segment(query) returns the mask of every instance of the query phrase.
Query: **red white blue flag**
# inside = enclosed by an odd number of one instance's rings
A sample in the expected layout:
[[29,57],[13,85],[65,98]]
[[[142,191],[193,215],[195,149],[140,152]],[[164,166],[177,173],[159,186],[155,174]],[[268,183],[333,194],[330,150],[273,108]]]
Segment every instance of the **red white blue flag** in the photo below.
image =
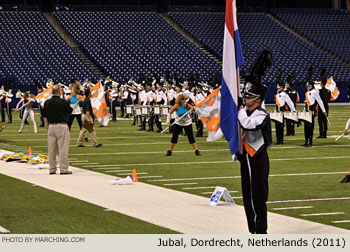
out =
[[228,142],[231,153],[233,156],[239,150],[238,131],[237,116],[238,118],[237,106],[239,91],[239,68],[244,62],[242,50],[239,35],[236,16],[236,0],[226,0],[225,30],[224,36],[223,57],[222,82],[221,93],[220,126],[223,133]]

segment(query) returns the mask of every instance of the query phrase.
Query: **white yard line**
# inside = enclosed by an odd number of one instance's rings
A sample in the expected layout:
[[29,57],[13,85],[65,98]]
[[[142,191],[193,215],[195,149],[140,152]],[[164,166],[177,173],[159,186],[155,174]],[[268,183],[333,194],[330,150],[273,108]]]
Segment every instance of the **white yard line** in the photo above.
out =
[[319,216],[334,215],[342,215],[345,213],[343,212],[331,212],[329,213],[318,213],[304,214],[300,214],[300,216],[306,216],[304,217],[309,216]]
[[216,188],[216,186],[211,186],[207,187],[189,187],[183,188],[181,189],[188,190],[192,190],[205,189],[209,189]]
[[[201,194],[211,194],[214,192],[212,191],[210,192],[201,192]],[[238,193],[238,191],[227,191],[230,193]]]
[[332,221],[332,223],[337,223],[335,224],[340,223],[350,223],[350,220],[343,220],[339,221]]
[[[78,163],[74,163],[74,165],[84,165],[88,163],[83,162],[78,162],[80,163],[76,162]],[[94,164],[99,165],[99,163],[89,163],[89,164],[93,165]]]
[[304,209],[315,208],[312,206],[294,206],[296,207],[292,207],[276,208],[271,208],[274,210],[289,210],[300,209]]
[[186,185],[192,185],[199,184],[194,182],[192,183],[177,183],[165,184],[162,185],[166,186],[171,186]]
[[89,161],[75,160],[76,161],[70,160],[68,161],[71,163],[88,163]]
[[350,200],[350,197],[340,197],[336,198],[327,198],[309,199],[302,199],[288,200],[272,201],[268,201],[267,204],[272,204],[287,203],[304,202],[308,202],[325,201],[343,200]]
[[[120,173],[122,174],[116,174],[119,176],[120,175],[124,175],[122,176],[126,175],[124,176],[131,175],[131,173]],[[146,175],[149,173],[136,173],[139,175]]]
[[1,226],[0,227],[0,233],[10,233],[10,231],[6,229]]
[[[227,179],[239,179],[242,177],[240,176],[227,176],[225,177],[211,177],[183,178],[169,179],[151,180],[147,181],[150,182],[158,182],[177,181],[196,180],[208,180]],[[306,176],[321,175],[340,174],[344,174],[344,172],[325,172],[321,173],[304,173],[284,174],[270,174],[269,177],[275,177],[294,176]]]
[[[100,206],[104,209],[110,209],[117,212],[182,233],[195,234],[248,234],[246,219],[243,207],[238,205],[229,205],[213,207],[208,206],[208,198],[192,194],[169,189],[140,182],[127,186],[114,186],[107,183],[116,177],[88,170],[71,167],[73,174],[68,176],[49,176],[47,170],[38,170],[28,169],[28,164],[14,163],[7,163],[0,160],[0,173],[8,176],[35,184],[44,188]],[[339,228],[314,222],[272,213],[268,213],[269,227],[268,232],[271,234],[300,234],[304,233],[315,234],[349,234],[349,230]],[[196,220],[194,225],[192,220]]]
[[[114,167],[105,167],[107,168],[101,167],[93,168],[93,170],[111,170],[121,168],[118,166]],[[81,167],[85,167],[87,166],[83,166]],[[90,166],[88,167],[92,167],[94,166]]]
[[[103,165],[102,164],[98,165],[99,169],[101,167],[116,167],[114,166],[118,167],[115,165]],[[97,167],[94,165],[92,166],[88,165],[86,166],[81,166],[84,167]]]
[[164,176],[138,176],[138,179],[151,178],[160,178]]

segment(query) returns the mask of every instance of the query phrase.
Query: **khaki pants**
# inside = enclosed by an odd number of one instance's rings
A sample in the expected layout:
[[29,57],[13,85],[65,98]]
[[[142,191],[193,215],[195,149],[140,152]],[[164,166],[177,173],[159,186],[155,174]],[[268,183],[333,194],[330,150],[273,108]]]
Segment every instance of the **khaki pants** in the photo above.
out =
[[[82,126],[77,143],[77,145],[82,145],[85,138],[86,132],[89,130],[83,127],[85,126]],[[93,127],[92,130],[88,133],[90,133],[90,136],[93,146],[97,146],[98,144],[96,133]],[[87,121],[86,115],[84,114],[82,114],[82,120],[83,122]]]
[[48,150],[49,162],[50,172],[56,172],[56,160],[57,150],[59,153],[59,160],[60,172],[64,173],[68,171],[68,166],[69,166],[68,162],[69,144],[70,136],[69,129],[67,124],[50,124],[48,130]]

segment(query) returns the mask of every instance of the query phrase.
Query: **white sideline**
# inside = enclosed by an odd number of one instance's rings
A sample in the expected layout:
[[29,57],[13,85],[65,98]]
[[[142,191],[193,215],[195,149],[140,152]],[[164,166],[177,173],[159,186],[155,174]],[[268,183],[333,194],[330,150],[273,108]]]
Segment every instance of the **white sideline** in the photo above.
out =
[[[244,234],[248,233],[245,214],[242,206],[221,203],[216,207],[208,206],[208,198],[139,182],[128,186],[109,185],[108,182],[116,177],[96,172],[72,167],[70,167],[74,174],[66,176],[54,175],[48,175],[48,170],[39,170],[27,169],[28,165],[24,163],[17,163],[0,161],[0,173],[18,179],[100,206],[104,209],[109,209],[151,223],[177,231],[181,233],[198,234]],[[268,232],[271,234],[300,234],[304,233],[313,234],[331,234],[350,233],[350,231],[335,227],[318,223],[272,213],[268,213],[269,227]]]
[[10,233],[10,231],[6,229],[1,226],[0,227],[0,233]]

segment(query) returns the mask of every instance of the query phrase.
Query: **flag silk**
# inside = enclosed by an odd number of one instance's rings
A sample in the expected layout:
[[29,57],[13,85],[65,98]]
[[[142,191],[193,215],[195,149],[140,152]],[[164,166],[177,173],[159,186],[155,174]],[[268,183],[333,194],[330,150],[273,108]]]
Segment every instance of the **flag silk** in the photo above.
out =
[[225,137],[228,142],[232,157],[234,157],[234,154],[239,151],[238,128],[238,118],[237,105],[239,93],[239,68],[244,62],[242,50],[239,35],[236,17],[236,2],[231,0],[226,0],[225,30],[224,34],[223,57],[223,61],[221,91],[220,127]]
[[95,117],[101,125],[106,126],[108,125],[109,119],[109,115],[107,105],[105,98],[105,92],[103,86],[101,85],[101,81],[99,81],[95,86],[91,88],[91,103],[93,111],[93,113]]
[[50,85],[49,87],[42,92],[38,94],[35,98],[40,104],[41,107],[44,108],[44,104],[46,100],[51,98],[52,96],[52,87],[54,86]]
[[336,100],[339,96],[340,92],[336,85],[336,83],[333,78],[332,75],[327,81],[326,85],[325,87],[331,91],[331,101],[332,101]]
[[201,102],[195,106],[195,110],[202,122],[205,127],[206,127],[208,135],[207,140],[209,142],[217,140],[222,138],[222,132],[220,128],[220,103],[221,97],[220,88],[218,88],[208,96]]

